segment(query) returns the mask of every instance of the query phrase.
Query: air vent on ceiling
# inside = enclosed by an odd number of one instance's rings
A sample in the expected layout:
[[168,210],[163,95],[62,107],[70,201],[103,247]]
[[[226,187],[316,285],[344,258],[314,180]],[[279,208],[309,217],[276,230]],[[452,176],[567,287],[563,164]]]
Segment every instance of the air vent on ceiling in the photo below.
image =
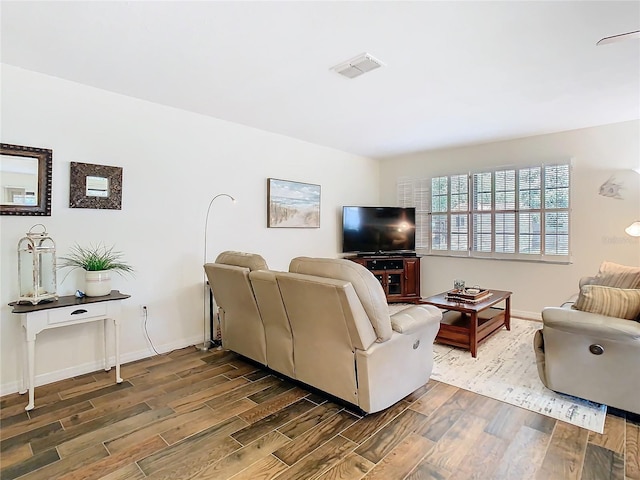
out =
[[383,63],[366,52],[352,59],[331,68],[335,72],[348,78],[354,78],[385,65]]

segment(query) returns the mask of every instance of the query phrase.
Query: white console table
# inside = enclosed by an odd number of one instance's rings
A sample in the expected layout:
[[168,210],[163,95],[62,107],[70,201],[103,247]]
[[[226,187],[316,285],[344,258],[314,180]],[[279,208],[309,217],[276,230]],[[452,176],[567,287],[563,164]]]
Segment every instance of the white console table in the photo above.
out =
[[130,296],[113,289],[109,295],[98,297],[88,297],[78,298],[74,296],[63,296],[54,301],[35,305],[14,303],[8,304],[14,307],[12,313],[21,314],[21,324],[24,330],[26,345],[26,360],[23,361],[22,388],[18,393],[23,394],[29,392],[28,404],[24,409],[28,411],[34,408],[35,341],[38,334],[43,330],[98,321],[103,321],[104,353],[104,371],[110,371],[107,352],[106,324],[108,320],[114,321],[115,333],[115,379],[117,384],[123,381],[120,375],[119,341],[120,327],[120,301],[130,297]]

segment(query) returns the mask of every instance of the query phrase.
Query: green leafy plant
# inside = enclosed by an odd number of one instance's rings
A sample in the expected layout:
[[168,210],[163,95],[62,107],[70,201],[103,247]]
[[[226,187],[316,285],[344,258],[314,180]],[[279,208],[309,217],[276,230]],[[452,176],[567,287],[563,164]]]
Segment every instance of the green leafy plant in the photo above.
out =
[[114,246],[108,247],[102,244],[86,248],[77,244],[71,248],[71,252],[68,256],[59,258],[59,268],[70,268],[74,269],[81,268],[87,271],[94,271],[111,270],[121,275],[132,273],[134,270],[128,263],[123,260],[123,253],[114,250]]

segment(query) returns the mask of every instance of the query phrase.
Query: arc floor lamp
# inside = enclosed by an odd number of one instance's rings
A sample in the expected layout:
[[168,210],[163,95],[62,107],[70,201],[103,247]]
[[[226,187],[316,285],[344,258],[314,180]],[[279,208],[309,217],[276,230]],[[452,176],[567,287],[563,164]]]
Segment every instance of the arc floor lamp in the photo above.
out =
[[[206,274],[203,267],[203,286],[204,290],[203,295],[203,343],[200,349],[202,351],[208,351],[213,346],[217,347],[221,345],[221,341],[217,338],[213,341],[207,339],[207,322],[206,307],[209,287],[207,283]],[[204,243],[203,266],[207,263],[207,248],[208,242],[207,238],[208,234],[208,225],[211,208],[215,200],[222,197],[229,198],[235,205],[236,201],[234,197],[226,193],[222,193],[214,196],[209,203],[206,215],[204,231]],[[210,334],[210,338],[213,337],[213,329]],[[210,315],[214,315],[213,310]]]

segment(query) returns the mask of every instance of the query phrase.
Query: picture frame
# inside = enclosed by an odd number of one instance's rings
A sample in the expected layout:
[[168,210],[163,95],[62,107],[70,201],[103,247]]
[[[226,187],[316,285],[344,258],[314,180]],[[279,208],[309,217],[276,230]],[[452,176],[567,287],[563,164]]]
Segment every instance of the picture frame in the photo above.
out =
[[320,228],[320,211],[321,185],[271,178],[267,178],[267,228]]
[[109,166],[76,162],[70,162],[70,195],[69,204],[70,208],[109,209],[122,210],[122,167]]

